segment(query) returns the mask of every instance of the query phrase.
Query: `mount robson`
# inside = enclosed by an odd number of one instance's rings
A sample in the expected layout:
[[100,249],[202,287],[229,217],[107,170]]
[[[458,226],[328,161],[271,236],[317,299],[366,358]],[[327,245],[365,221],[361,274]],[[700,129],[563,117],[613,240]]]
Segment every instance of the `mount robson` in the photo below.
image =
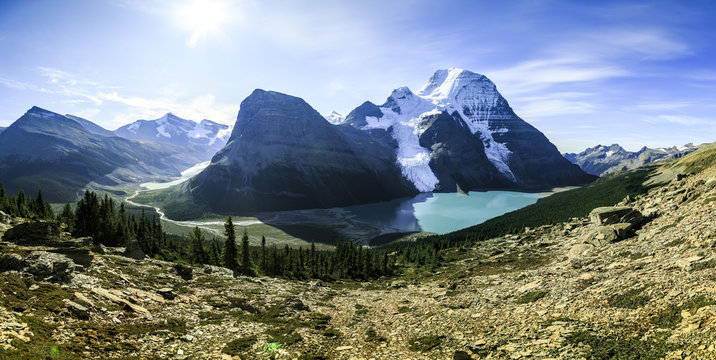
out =
[[247,214],[254,212],[336,207],[382,201],[414,195],[421,192],[448,192],[497,189],[535,191],[591,182],[596,179],[565,159],[542,133],[517,116],[491,80],[483,75],[460,69],[438,70],[416,94],[406,87],[395,89],[382,106],[367,101],[349,113],[343,122],[333,125],[302,99],[277,92],[257,89],[241,103],[236,123],[226,145],[214,155],[208,167],[185,183],[166,189],[142,193],[141,199],[166,209],[167,216],[178,219],[198,217],[205,213]]

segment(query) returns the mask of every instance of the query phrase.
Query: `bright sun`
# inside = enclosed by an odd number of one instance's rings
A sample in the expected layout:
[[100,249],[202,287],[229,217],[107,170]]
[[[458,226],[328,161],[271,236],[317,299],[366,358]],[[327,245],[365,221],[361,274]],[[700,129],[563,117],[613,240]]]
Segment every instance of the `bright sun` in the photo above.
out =
[[229,19],[229,7],[227,2],[223,0],[192,0],[179,6],[176,10],[176,17],[182,26],[192,32],[186,43],[188,47],[193,48],[197,46],[199,40],[210,34],[219,32],[221,24]]

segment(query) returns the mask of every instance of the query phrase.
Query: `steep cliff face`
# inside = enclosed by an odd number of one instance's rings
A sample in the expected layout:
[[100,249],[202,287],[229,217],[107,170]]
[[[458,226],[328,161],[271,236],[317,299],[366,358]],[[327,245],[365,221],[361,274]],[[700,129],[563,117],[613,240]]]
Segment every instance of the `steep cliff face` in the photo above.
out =
[[365,133],[349,127],[332,125],[300,98],[270,91],[256,90],[242,102],[236,124],[226,146],[213,157],[211,165],[187,184],[193,199],[208,205],[212,210],[240,212],[332,207],[379,201],[416,194],[415,188],[401,176],[391,149],[377,142]]

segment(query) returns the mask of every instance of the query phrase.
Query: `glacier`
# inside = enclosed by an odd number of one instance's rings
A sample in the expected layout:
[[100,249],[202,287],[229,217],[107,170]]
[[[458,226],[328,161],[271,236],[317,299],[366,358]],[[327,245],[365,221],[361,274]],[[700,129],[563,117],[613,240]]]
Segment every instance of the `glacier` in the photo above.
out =
[[429,165],[431,152],[419,145],[419,137],[423,131],[420,126],[421,120],[427,116],[446,111],[449,115],[457,112],[467,125],[472,133],[479,136],[484,145],[486,157],[502,174],[513,181],[517,181],[508,164],[511,152],[506,145],[495,140],[493,135],[509,131],[504,128],[491,128],[489,123],[490,119],[507,119],[511,116],[491,113],[491,109],[499,107],[502,99],[494,84],[486,76],[457,68],[438,70],[418,92],[413,94],[408,87],[401,87],[393,91],[386,103],[379,107],[382,117],[366,116],[366,125],[362,126],[362,130],[383,129],[389,132],[399,145],[396,151],[397,161],[405,177],[412,182],[420,192],[434,191],[439,182]]

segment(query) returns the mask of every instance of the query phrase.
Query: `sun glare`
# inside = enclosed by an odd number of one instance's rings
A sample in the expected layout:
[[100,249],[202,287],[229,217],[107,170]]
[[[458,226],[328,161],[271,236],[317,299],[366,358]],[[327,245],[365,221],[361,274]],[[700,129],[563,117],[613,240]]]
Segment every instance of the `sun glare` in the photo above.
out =
[[229,19],[229,7],[227,2],[222,0],[192,0],[178,7],[176,11],[176,17],[181,26],[192,32],[185,44],[191,48],[196,47],[199,41],[208,35],[219,32],[220,30],[220,25]]

